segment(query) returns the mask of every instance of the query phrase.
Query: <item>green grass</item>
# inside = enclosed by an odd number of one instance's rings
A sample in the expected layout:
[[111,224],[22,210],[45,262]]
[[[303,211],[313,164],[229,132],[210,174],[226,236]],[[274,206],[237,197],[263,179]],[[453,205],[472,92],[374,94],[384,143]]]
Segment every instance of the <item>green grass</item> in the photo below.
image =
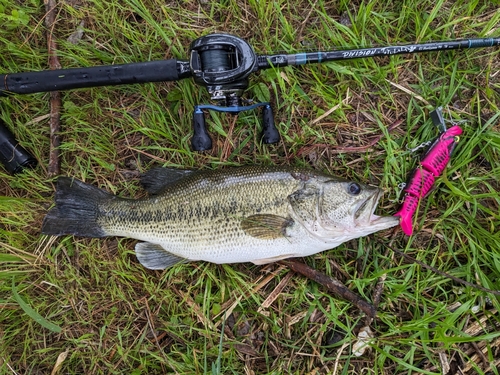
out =
[[[401,184],[418,161],[408,150],[438,135],[428,116],[433,107],[444,106],[446,117],[463,121],[464,134],[449,166],[420,208],[415,235],[408,239],[398,230],[345,243],[340,248],[304,259],[310,266],[344,280],[353,291],[370,300],[378,278],[386,276],[385,285],[376,320],[371,327],[376,336],[370,351],[357,358],[350,351],[364,319],[349,303],[336,299],[315,283],[294,274],[270,308],[258,309],[289,271],[281,266],[183,264],[159,273],[143,269],[133,254],[133,241],[113,238],[98,240],[67,237],[55,239],[40,235],[41,220],[52,202],[53,180],[47,178],[49,101],[46,93],[1,98],[1,117],[41,163],[37,169],[15,177],[0,169],[0,374],[50,374],[60,354],[68,351],[59,374],[190,374],[194,373],[253,374],[351,374],[442,374],[442,358],[448,358],[452,373],[498,374],[500,351],[500,303],[495,296],[459,284],[400,258],[384,245],[391,245],[438,269],[490,289],[500,289],[499,185],[500,167],[500,49],[494,48],[336,62],[293,68],[272,69],[252,75],[247,97],[271,100],[283,142],[268,147],[259,143],[259,115],[242,112],[238,120],[218,113],[207,116],[215,146],[209,153],[190,152],[192,106],[210,101],[207,93],[191,81],[85,89],[63,93],[61,171],[126,197],[144,196],[136,177],[154,165],[206,168],[253,164],[305,165],[383,187],[386,192],[380,211],[388,215],[397,211]],[[399,2],[323,1],[217,1],[85,0],[61,2],[55,29],[62,67],[94,66],[169,58],[186,58],[191,40],[210,32],[229,32],[247,39],[258,53],[394,44],[457,38],[500,36],[499,1],[403,1]],[[42,1],[0,1],[0,73],[48,69]],[[386,136],[367,153],[331,153],[336,147],[361,146],[382,132]],[[66,40],[84,19],[86,33],[76,46]],[[385,129],[399,119],[403,123],[390,134]],[[349,16],[351,26],[340,23],[341,14]],[[338,104],[339,108],[318,121],[314,121]]]

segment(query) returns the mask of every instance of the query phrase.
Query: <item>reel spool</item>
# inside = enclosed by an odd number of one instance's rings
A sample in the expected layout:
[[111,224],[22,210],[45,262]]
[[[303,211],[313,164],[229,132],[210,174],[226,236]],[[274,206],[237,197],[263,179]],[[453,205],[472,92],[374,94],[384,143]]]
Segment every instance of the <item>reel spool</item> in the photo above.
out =
[[242,94],[249,86],[248,76],[257,69],[257,56],[249,44],[241,38],[226,34],[212,34],[197,39],[191,43],[189,64],[192,75],[196,83],[206,88],[214,101],[218,102],[218,105],[197,105],[194,110],[193,117],[193,136],[190,142],[194,151],[202,151],[211,149],[212,141],[206,127],[205,117],[203,109],[236,114],[242,111],[252,110],[262,106],[263,128],[262,140],[265,144],[277,143],[280,139],[279,133],[274,124],[274,120],[270,103],[259,103],[247,106],[243,106]]

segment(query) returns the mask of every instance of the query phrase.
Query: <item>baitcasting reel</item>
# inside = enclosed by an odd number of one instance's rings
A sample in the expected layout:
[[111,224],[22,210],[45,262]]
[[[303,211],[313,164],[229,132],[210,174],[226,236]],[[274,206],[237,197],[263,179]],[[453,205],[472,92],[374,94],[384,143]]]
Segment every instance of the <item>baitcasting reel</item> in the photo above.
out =
[[267,144],[277,143],[280,139],[280,135],[274,124],[273,113],[269,102],[243,106],[242,94],[248,88],[249,82],[248,78],[251,73],[256,70],[257,56],[249,44],[240,38],[226,34],[211,34],[197,39],[191,43],[189,64],[191,73],[196,83],[206,88],[214,101],[218,102],[218,105],[195,105],[193,116],[193,135],[191,142],[193,150],[198,151],[209,150],[212,146],[212,141],[207,131],[203,109],[236,114],[242,111],[252,110],[262,106],[262,141]]

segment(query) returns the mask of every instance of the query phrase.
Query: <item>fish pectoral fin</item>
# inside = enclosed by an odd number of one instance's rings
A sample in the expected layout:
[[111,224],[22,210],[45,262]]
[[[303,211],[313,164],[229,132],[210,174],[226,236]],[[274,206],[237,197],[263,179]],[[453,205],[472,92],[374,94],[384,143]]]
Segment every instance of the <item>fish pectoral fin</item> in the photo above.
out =
[[255,215],[252,215],[242,220],[241,227],[245,232],[247,234],[253,237],[261,239],[274,239],[282,237],[286,237],[286,228],[293,224],[293,220],[292,219],[270,214],[259,214]]
[[196,172],[197,171],[162,167],[156,167],[151,169],[145,173],[141,176],[140,181],[145,190],[150,194],[155,195],[161,193],[167,186],[176,182]]
[[176,264],[185,262],[188,260],[186,259],[170,253],[167,251],[160,245],[147,242],[142,242],[136,244],[135,248],[136,256],[141,264],[146,268],[154,270],[162,270],[170,267]]

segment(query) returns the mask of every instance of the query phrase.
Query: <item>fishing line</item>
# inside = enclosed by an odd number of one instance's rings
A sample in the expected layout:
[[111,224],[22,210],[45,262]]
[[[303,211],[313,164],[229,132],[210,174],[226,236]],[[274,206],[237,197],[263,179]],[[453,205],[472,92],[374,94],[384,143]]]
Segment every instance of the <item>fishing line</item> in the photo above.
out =
[[221,47],[222,48],[215,48],[206,50],[201,53],[200,56],[202,64],[204,70],[211,72],[217,72],[230,70],[232,67],[230,56],[231,51]]

